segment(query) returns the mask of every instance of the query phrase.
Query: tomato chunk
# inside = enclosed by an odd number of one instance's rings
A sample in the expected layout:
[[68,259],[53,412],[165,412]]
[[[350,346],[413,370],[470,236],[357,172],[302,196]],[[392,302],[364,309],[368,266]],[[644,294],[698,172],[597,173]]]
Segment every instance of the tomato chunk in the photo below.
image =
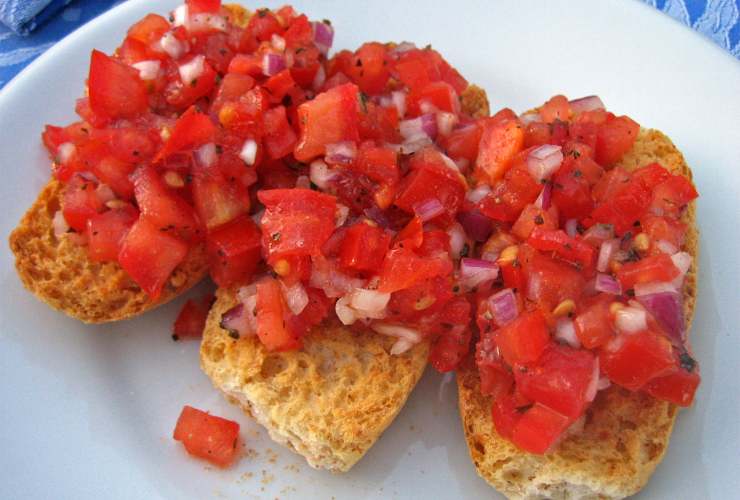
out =
[[521,416],[513,428],[511,436],[512,442],[522,450],[537,454],[543,454],[549,450],[571,423],[570,419],[541,404],[535,404]]
[[256,308],[257,334],[263,345],[270,351],[285,351],[299,348],[301,344],[300,338],[288,329],[286,322],[287,306],[284,301],[281,289],[278,280],[267,278],[257,283],[257,304]]
[[499,348],[503,359],[511,366],[525,365],[537,361],[550,341],[550,337],[544,317],[540,311],[536,310],[532,312],[526,312],[498,330],[495,335],[496,344]]
[[94,183],[86,180],[77,174],[64,188],[61,202],[63,215],[70,227],[81,233],[85,231],[89,220],[98,213],[103,210],[103,205],[98,197],[96,193],[96,187]]
[[622,334],[608,344],[600,353],[600,361],[602,370],[612,382],[633,391],[641,388],[652,379],[669,373],[676,365],[670,342],[660,334],[646,330],[631,334]]
[[339,255],[340,264],[345,268],[360,271],[375,271],[379,270],[390,244],[391,236],[378,227],[374,227],[366,223],[361,222],[350,227],[346,232]]
[[378,290],[385,293],[406,289],[424,280],[437,276],[449,274],[452,270],[452,264],[449,259],[435,258],[423,258],[410,249],[406,248],[394,248],[386,256],[381,269]]
[[607,119],[598,129],[595,151],[595,158],[598,163],[602,165],[608,166],[620,160],[625,153],[631,150],[641,126],[628,117],[624,116],[620,116]]
[[673,281],[680,273],[679,269],[674,265],[670,257],[666,254],[661,253],[657,255],[647,257],[635,262],[629,262],[622,265],[617,273],[617,278],[625,291],[634,288],[634,285],[639,283],[662,282]]
[[522,149],[524,142],[524,133],[520,123],[514,118],[497,120],[495,116],[489,121],[484,123],[484,127],[479,146],[479,150],[475,165],[474,175],[476,179],[487,182],[492,184],[503,176],[508,169],[515,155]]
[[122,267],[132,278],[149,296],[151,300],[155,300],[160,296],[162,289],[173,270],[184,260],[188,252],[188,247],[186,243],[160,229],[144,218],[140,218],[132,227],[123,241],[118,260]]
[[191,150],[209,142],[213,141],[216,131],[216,127],[208,116],[197,111],[195,107],[191,107],[177,120],[169,138],[164,145],[155,158],[155,162],[165,158],[174,153]]
[[208,313],[213,301],[213,296],[207,296],[201,301],[190,299],[183,305],[174,323],[172,336],[174,340],[187,339],[196,339],[201,337],[205,326]]
[[139,216],[139,211],[129,205],[127,208],[109,210],[103,213],[94,215],[87,221],[88,254],[92,261],[116,261],[120,251],[122,242],[128,232]]
[[265,206],[265,212],[262,219],[263,247],[267,253],[269,262],[273,263],[284,255],[315,255],[320,253],[322,246],[333,232],[336,207],[336,201],[334,197],[307,189],[296,188],[259,191],[258,198]]
[[673,403],[677,405],[686,407],[691,406],[697,389],[701,379],[698,369],[695,367],[690,371],[682,367],[672,373],[652,379],[645,385],[644,390],[653,397]]
[[582,345],[588,349],[592,349],[603,345],[614,337],[615,332],[611,324],[611,318],[609,310],[610,306],[614,301],[614,297],[606,294],[601,294],[591,299],[584,301],[583,306],[574,319],[574,325],[576,334]]
[[97,50],[93,50],[91,57],[90,70],[88,80],[89,98],[90,106],[95,113],[113,118],[132,118],[146,111],[148,107],[148,98],[145,84],[140,78],[137,70]]
[[215,416],[186,405],[179,416],[173,435],[174,440],[182,442],[189,454],[206,460],[218,466],[225,467],[232,463],[237,453],[237,444],[239,433],[239,423]]
[[470,304],[464,297],[458,297],[447,303],[440,315],[441,332],[432,347],[429,357],[429,361],[438,372],[446,372],[456,369],[468,352],[472,336],[472,332],[468,325],[470,320]]
[[527,241],[533,247],[542,251],[553,251],[557,256],[566,261],[574,264],[582,268],[589,268],[593,263],[595,255],[594,248],[579,239],[570,237],[563,230],[551,230],[538,226],[533,229]]
[[247,283],[254,273],[261,259],[261,234],[256,225],[249,216],[245,215],[208,233],[206,240],[209,266],[211,277],[219,287],[229,287],[235,285]]

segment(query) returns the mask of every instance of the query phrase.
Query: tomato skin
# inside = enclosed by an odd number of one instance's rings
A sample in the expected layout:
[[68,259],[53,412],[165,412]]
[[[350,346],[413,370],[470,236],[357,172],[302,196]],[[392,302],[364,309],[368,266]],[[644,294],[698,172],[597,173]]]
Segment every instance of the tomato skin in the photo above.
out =
[[118,258],[120,265],[149,296],[151,300],[157,300],[164,285],[172,272],[185,258],[188,252],[188,247],[186,243],[160,229],[142,216],[132,227],[124,239]]
[[346,231],[339,254],[340,265],[346,269],[361,271],[373,272],[379,269],[388,250],[391,238],[389,234],[377,227],[371,226],[363,221],[352,226]]
[[638,390],[654,378],[669,374],[675,367],[676,363],[670,342],[663,336],[650,330],[646,330],[636,333],[620,335],[605,346],[600,353],[600,365],[603,372],[613,383],[634,391]]
[[696,390],[700,384],[701,378],[697,367],[690,372],[682,367],[666,375],[654,378],[646,384],[643,390],[655,398],[667,401],[683,407],[688,407],[692,405]]
[[483,123],[483,130],[479,146],[478,156],[475,163],[474,178],[483,182],[494,183],[504,175],[510,166],[515,155],[524,147],[524,133],[518,119],[509,117],[499,117],[500,113]]
[[194,206],[200,220],[208,230],[214,229],[235,219],[241,215],[247,213],[250,207],[250,199],[246,187],[233,177],[229,178],[223,173],[218,164],[207,166],[201,165],[196,160],[192,168],[192,190]]
[[462,205],[465,196],[466,186],[463,180],[446,166],[440,166],[435,164],[423,163],[416,168],[412,167],[412,171],[400,183],[394,204],[400,208],[410,213],[414,213],[414,207],[430,199],[437,199],[444,207],[447,216],[451,221]]
[[651,202],[650,189],[646,187],[638,180],[633,179],[623,185],[610,197],[606,199],[594,209],[588,219],[590,223],[602,223],[614,225],[616,234],[621,235],[630,230],[635,222],[645,214]]
[[270,40],[273,34],[279,35],[284,31],[279,21],[273,12],[268,9],[260,9],[255,13],[257,14],[250,17],[246,30],[258,40],[262,42]]
[[595,256],[594,248],[579,239],[570,237],[563,230],[553,230],[545,229],[542,225],[534,228],[526,242],[537,250],[546,251],[553,251],[557,256],[563,260],[574,264],[582,268],[590,268],[593,264]]
[[114,118],[132,118],[146,111],[148,107],[148,97],[145,85],[139,77],[137,70],[97,50],[92,50],[90,69],[88,80],[89,100],[90,106],[95,113]]
[[477,121],[454,130],[447,136],[439,139],[440,144],[448,156],[454,160],[466,159],[470,162],[474,161],[478,154],[478,148],[483,129]]
[[448,277],[438,276],[423,280],[407,288],[393,292],[387,307],[389,320],[404,323],[417,323],[426,318],[435,317],[455,295],[451,292],[452,285]]
[[595,148],[595,159],[600,164],[606,166],[612,165],[621,159],[624,154],[631,150],[639,132],[640,126],[627,116],[620,116],[607,119],[598,129],[597,138]]
[[558,222],[557,209],[550,207],[547,211],[532,204],[528,204],[524,209],[512,227],[512,234],[525,241],[536,227],[538,227],[544,230],[556,230],[558,226]]
[[213,296],[207,296],[202,301],[198,301],[191,299],[187,300],[178,314],[173,326],[173,340],[190,339],[197,339],[201,337],[205,326],[208,313],[211,305],[214,299]]
[[661,254],[646,257],[638,261],[625,263],[621,266],[617,273],[617,278],[625,291],[634,288],[634,285],[639,283],[662,282],[671,281],[677,277],[680,273],[669,256],[661,253]]
[[526,205],[534,202],[537,198],[542,189],[542,185],[534,180],[528,171],[524,162],[515,160],[515,164],[506,172],[505,178],[494,185],[491,193],[479,203],[479,208],[483,214],[495,220],[506,222],[512,222],[516,220]]
[[698,193],[692,183],[685,177],[681,175],[673,175],[652,189],[653,195],[651,205],[652,212],[659,213],[678,218],[681,213],[681,209],[688,203],[698,197]]
[[[585,279],[582,273],[570,265],[558,262],[546,256],[534,251],[527,245],[521,245],[519,260],[524,269],[524,274],[527,280],[526,293],[527,297],[535,303],[541,310],[549,313],[553,308],[566,299],[571,299],[577,302],[583,292],[585,285]],[[521,255],[531,251],[531,256]]]
[[409,288],[422,281],[437,276],[449,274],[452,270],[452,264],[448,258],[422,258],[409,248],[392,248],[386,256],[381,269],[378,290],[385,293],[394,292]]
[[544,317],[538,309],[534,311],[522,313],[516,319],[500,328],[495,334],[495,341],[504,360],[511,366],[527,365],[538,360],[550,341],[550,337]]
[[129,28],[127,36],[147,45],[160,39],[170,28],[169,22],[163,17],[159,15],[150,13]]
[[414,216],[402,230],[398,232],[394,240],[393,245],[395,247],[404,247],[413,249],[417,249],[422,245],[424,238],[423,223],[418,216]]
[[196,148],[202,145],[213,141],[216,133],[216,127],[208,116],[199,112],[195,107],[191,107],[184,113],[180,117],[175,124],[174,128],[169,138],[157,155],[154,160],[154,163],[166,158],[173,153],[191,150]]
[[682,222],[659,216],[651,216],[649,215],[641,219],[641,228],[644,233],[648,235],[651,243],[651,253],[655,254],[661,251],[656,247],[656,243],[660,241],[664,241],[669,243],[678,249],[682,247],[685,241],[687,227]]
[[209,265],[211,277],[219,287],[228,287],[249,282],[261,259],[261,234],[259,229],[248,215],[244,215],[217,229],[208,233],[206,240]]
[[202,13],[213,13],[218,12],[221,6],[221,0],[186,0],[186,3],[191,14]]
[[300,348],[301,344],[300,338],[288,329],[285,319],[287,306],[284,301],[279,282],[272,278],[267,278],[257,283],[257,304],[256,308],[257,334],[260,340],[268,351],[286,351]]
[[423,113],[421,109],[423,102],[433,106],[438,110],[458,114],[460,110],[460,102],[457,94],[451,85],[443,81],[431,82],[417,92],[410,93],[407,99],[407,116],[412,117],[418,116]]
[[357,127],[359,90],[355,84],[345,84],[333,88],[317,96],[311,101],[305,102],[298,107],[298,113],[300,136],[293,155],[298,161],[307,162],[319,155],[325,154],[325,145],[345,141],[359,141],[359,135]]
[[545,123],[551,123],[557,120],[562,121],[566,121],[569,119],[571,112],[568,99],[562,95],[556,95],[551,98],[539,109],[539,113]]
[[[577,164],[574,162],[569,165],[565,165],[559,169],[553,177],[552,204],[556,206],[564,219],[577,218],[579,219],[588,215],[593,208],[593,203],[591,193],[590,183]],[[590,160],[584,159],[584,163]]]
[[615,298],[606,294],[599,294],[593,298],[585,300],[579,310],[574,320],[574,324],[576,335],[583,346],[588,349],[593,349],[601,346],[605,344],[615,336],[615,332],[611,324],[611,317],[609,309]]
[[131,205],[121,209],[114,209],[92,216],[87,222],[88,256],[92,261],[116,261],[120,251],[122,242],[128,232],[139,216],[139,212]]
[[61,202],[62,212],[67,224],[76,231],[81,233],[85,231],[89,220],[104,209],[103,205],[96,194],[96,187],[94,183],[86,180],[80,176],[76,174],[64,188]]
[[208,61],[204,59],[203,64],[203,71],[199,77],[191,82],[183,82],[179,77],[168,84],[164,92],[166,102],[177,109],[185,109],[192,105],[199,99],[210,94],[216,83],[217,73]]
[[504,393],[494,398],[491,411],[493,422],[497,433],[504,438],[511,440],[514,429],[522,414],[518,411],[514,397],[508,393]]
[[266,111],[263,116],[264,124],[264,135],[263,140],[265,148],[270,158],[275,159],[283,158],[291,153],[297,141],[297,137],[287,119],[286,110],[284,106],[277,106]]
[[173,435],[174,439],[182,442],[189,454],[206,460],[220,467],[225,467],[232,463],[236,455],[236,448],[239,432],[239,424],[235,422],[218,417],[186,405],[179,416]]
[[525,451],[536,454],[543,454],[549,450],[571,423],[570,419],[543,405],[536,403],[519,418],[511,433],[511,440],[516,446]]
[[355,53],[352,61],[348,68],[347,76],[358,85],[359,89],[366,94],[373,95],[381,93],[385,87],[390,75],[386,58],[386,46],[377,42],[369,42],[363,44]]
[[265,206],[265,212],[262,219],[262,227],[263,233],[262,244],[269,262],[273,263],[284,255],[318,255],[322,246],[333,232],[336,207],[336,199],[332,196],[306,189],[287,189],[263,190],[258,193],[258,198]]
[[436,370],[443,373],[451,371],[457,368],[469,351],[470,342],[472,337],[472,332],[468,325],[470,321],[470,303],[463,297],[457,297],[446,304],[440,315],[440,322],[442,326],[442,330],[432,347],[429,356],[429,361]]
[[557,412],[573,419],[578,418],[584,411],[588,403],[586,399],[587,392],[597,367],[594,355],[589,351],[557,345],[552,345],[543,354],[537,365],[525,371],[514,370],[516,384],[522,395],[530,400],[540,403]]

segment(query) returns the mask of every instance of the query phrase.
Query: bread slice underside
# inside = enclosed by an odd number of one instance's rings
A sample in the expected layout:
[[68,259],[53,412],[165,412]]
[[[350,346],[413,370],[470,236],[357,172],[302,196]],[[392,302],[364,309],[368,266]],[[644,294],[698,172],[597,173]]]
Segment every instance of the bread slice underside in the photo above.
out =
[[[545,455],[535,455],[521,451],[496,433],[491,416],[491,397],[481,395],[478,373],[471,356],[457,373],[459,404],[466,439],[471,457],[480,475],[502,494],[515,499],[602,499],[623,498],[636,493],[645,485],[666,451],[678,409],[675,405],[615,386],[600,392],[586,415],[583,430],[564,439],[553,452]],[[633,149],[618,163],[629,171],[656,161],[674,173],[679,173],[691,179],[691,173],[682,155],[667,136],[656,130],[641,129]],[[692,201],[682,218],[688,227],[686,250],[694,257],[684,287],[684,311],[687,327],[691,324],[696,299],[698,236],[695,218],[695,207]]]
[[10,247],[15,256],[15,264],[18,274],[26,288],[50,306],[86,323],[103,323],[132,317],[167,302],[199,282],[207,274],[207,264],[204,246],[198,245],[192,248],[184,260],[174,271],[158,300],[154,301],[133,281],[117,262],[96,262],[89,259],[86,247],[75,242],[66,235],[55,237],[52,220],[59,208],[64,185],[53,178],[42,190],[34,203],[11,234],[9,239]]

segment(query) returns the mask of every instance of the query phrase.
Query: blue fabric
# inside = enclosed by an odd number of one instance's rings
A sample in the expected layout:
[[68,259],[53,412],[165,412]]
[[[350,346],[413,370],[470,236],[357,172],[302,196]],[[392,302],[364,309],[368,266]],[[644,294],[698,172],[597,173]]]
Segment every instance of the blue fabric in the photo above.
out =
[[49,19],[65,6],[71,2],[71,0],[0,0],[0,21],[8,27],[14,32],[20,35],[25,35]]
[[[59,40],[75,29],[124,0],[0,0],[0,21],[11,27],[0,27],[0,88],[34,59]],[[708,37],[740,60],[740,0],[641,0]],[[19,36],[15,32],[25,32],[30,29],[31,35]],[[152,10],[157,11],[156,2],[152,3]]]

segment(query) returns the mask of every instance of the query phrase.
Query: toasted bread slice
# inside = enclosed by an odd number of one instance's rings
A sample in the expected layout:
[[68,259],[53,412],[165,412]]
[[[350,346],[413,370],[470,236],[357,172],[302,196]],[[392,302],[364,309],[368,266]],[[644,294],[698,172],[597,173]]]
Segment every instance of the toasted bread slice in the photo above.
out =
[[220,325],[222,314],[238,302],[234,290],[218,289],[216,301],[208,316],[201,346],[201,367],[219,390],[267,429],[272,439],[303,455],[311,466],[337,472],[347,471],[365,454],[395,417],[420,378],[426,366],[429,346],[423,342],[398,357],[388,353],[395,340],[371,331],[358,333],[338,324],[323,324],[305,336],[303,349],[286,352],[268,352],[255,336],[235,340]]
[[55,237],[52,222],[54,215],[60,208],[60,200],[63,184],[52,179],[42,190],[37,199],[11,234],[9,239],[10,247],[16,258],[16,269],[24,285],[40,299],[52,307],[86,323],[100,323],[124,319],[144,312],[170,300],[199,282],[207,274],[207,264],[204,246],[200,245],[193,248],[184,261],[176,268],[158,300],[152,301],[116,262],[94,262],[88,258],[87,249],[65,237]]
[[[523,452],[496,433],[491,416],[491,398],[481,394],[478,373],[471,356],[457,373],[459,404],[466,439],[472,459],[480,475],[500,492],[510,498],[523,499],[549,498],[553,499],[622,498],[634,494],[644,486],[665,453],[678,409],[675,405],[614,386],[599,393],[593,405],[587,412],[583,430],[563,440],[553,453],[542,456]],[[619,162],[624,168],[632,169],[657,161],[666,168],[691,179],[691,173],[682,155],[668,138],[659,131],[642,129],[632,150]],[[698,237],[695,218],[695,208],[693,202],[682,217],[688,228],[686,249],[694,258],[686,278],[684,309],[687,327],[691,324],[696,297]]]

